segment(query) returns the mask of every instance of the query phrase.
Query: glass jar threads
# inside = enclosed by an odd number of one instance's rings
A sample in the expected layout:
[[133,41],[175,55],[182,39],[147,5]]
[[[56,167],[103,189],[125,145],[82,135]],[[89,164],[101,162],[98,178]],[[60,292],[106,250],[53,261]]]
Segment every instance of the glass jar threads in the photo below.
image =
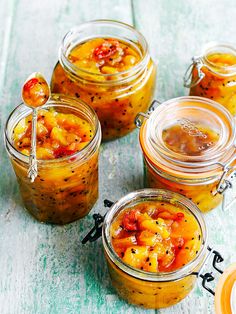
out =
[[145,38],[131,26],[119,22],[106,20],[98,20],[83,24],[74,28],[66,34],[62,42],[59,52],[59,61],[55,67],[52,77],[51,84],[51,88],[53,92],[70,95],[81,99],[93,107],[97,114],[101,124],[102,130],[103,140],[109,140],[124,136],[135,128],[133,121],[139,111],[146,111],[152,100],[154,91],[155,81],[156,67],[150,57],[147,44]]
[[[120,296],[130,303],[147,308],[157,309],[170,306],[176,304],[188,295],[193,288],[197,278],[196,274],[203,264],[206,255],[207,245],[207,236],[205,223],[197,207],[191,201],[180,195],[169,191],[150,189],[143,189],[129,194],[122,198],[113,205],[106,215],[103,227],[103,245],[110,275],[113,285]],[[157,218],[158,213],[167,214],[161,210],[170,205],[172,209],[176,208],[177,212],[182,212],[180,219],[186,215],[182,222],[179,221],[179,225],[186,224],[190,236],[192,226],[194,225],[193,230],[199,229],[199,233],[195,240],[189,239],[194,243],[188,251],[186,241],[180,249],[177,247],[175,254],[179,254],[188,253],[197,244],[198,250],[193,252],[189,261],[186,265],[182,264],[175,270],[168,272],[149,271],[129,265],[125,259],[124,261],[125,256],[117,253],[114,248],[114,235],[120,232],[124,235],[126,229],[118,230],[115,229],[117,218],[119,221],[119,215],[130,209],[137,207],[141,208],[148,205],[146,215],[148,223],[150,215],[155,215],[160,227],[166,219]],[[131,245],[131,253],[136,259],[141,258],[141,247],[134,243],[128,244],[123,239],[123,250],[126,245],[125,254],[129,253]],[[176,241],[176,236],[181,237],[181,231],[177,232],[172,229],[173,233],[170,234],[171,241]],[[156,245],[150,246],[149,242],[148,249],[151,255],[156,249]],[[150,256],[144,260],[144,265],[154,262]],[[165,250],[164,255],[171,253]],[[129,231],[131,236],[134,231]],[[152,227],[157,226],[156,222]],[[139,219],[144,219],[140,215]]]
[[143,153],[146,170],[147,185],[150,187],[163,188],[182,194],[197,204],[201,211],[205,212],[211,210],[217,206],[222,202],[224,191],[231,186],[230,180],[234,176],[235,166],[235,123],[234,119],[231,115],[224,107],[213,101],[205,98],[189,96],[190,97],[181,97],[169,100],[160,105],[149,115],[144,115],[144,119],[143,124],[139,115],[136,120],[136,124],[140,127],[140,143]]
[[229,110],[231,114],[236,115],[236,48],[230,45],[219,43],[212,43],[205,46],[201,55],[192,58],[193,62],[189,67],[185,75],[184,83],[185,87],[190,87],[190,95],[205,97],[216,101],[221,104]]
[[5,136],[6,148],[13,166],[19,185],[21,194],[25,208],[37,219],[42,222],[61,224],[68,223],[83,217],[89,212],[95,203],[98,197],[98,156],[101,139],[101,132],[100,125],[95,112],[87,105],[83,102],[67,96],[54,95],[38,114],[37,129],[37,144],[38,176],[32,184],[27,175],[29,160],[29,149],[30,143],[29,139],[31,120],[31,112],[29,108],[22,104],[20,105],[12,112],[7,121],[5,131]]

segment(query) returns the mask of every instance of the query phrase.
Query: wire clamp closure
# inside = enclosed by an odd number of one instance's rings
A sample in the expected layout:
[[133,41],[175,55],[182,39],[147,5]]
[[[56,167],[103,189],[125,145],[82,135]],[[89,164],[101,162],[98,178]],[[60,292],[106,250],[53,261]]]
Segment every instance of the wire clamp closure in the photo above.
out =
[[235,161],[236,157],[236,156],[233,156],[229,161],[227,164],[217,163],[222,166],[223,170],[223,172],[219,182],[216,188],[216,190],[219,194],[223,194],[226,190],[233,187],[233,183],[232,182],[233,180],[236,176],[236,168],[230,165]]
[[[183,77],[185,87],[190,88],[196,86],[205,76],[201,69],[202,69],[203,65],[202,61],[201,56],[196,56],[192,57],[192,62],[188,67],[184,75],[184,79]],[[193,69],[196,68],[198,76],[193,80],[192,78]]]
[[[88,242],[93,242],[100,238],[102,234],[102,228],[106,213],[104,216],[103,216],[98,213],[93,215],[94,222],[94,226],[89,232],[82,240],[82,244],[84,244]],[[114,203],[110,201],[106,199],[105,201],[104,199],[104,206],[107,207],[111,207],[113,204]]]
[[[214,254],[213,260],[212,261],[212,265],[215,270],[221,274],[223,274],[223,272],[218,266],[218,264],[224,261],[223,257],[221,255],[218,251],[212,250],[212,248],[208,247],[209,253],[209,254],[206,259],[205,264],[212,254]],[[202,284],[203,288],[213,295],[215,295],[215,292],[206,284],[209,282],[214,281],[215,277],[212,275],[212,271],[211,273],[208,272],[202,275],[200,271],[197,275],[198,277],[202,278]]]
[[144,119],[148,119],[152,111],[153,112],[157,107],[157,106],[161,104],[162,103],[158,100],[153,100],[153,101],[150,106],[147,112],[148,113],[144,113],[142,112],[138,113],[136,117],[134,122],[135,122],[136,127],[139,128],[142,126],[143,122]]

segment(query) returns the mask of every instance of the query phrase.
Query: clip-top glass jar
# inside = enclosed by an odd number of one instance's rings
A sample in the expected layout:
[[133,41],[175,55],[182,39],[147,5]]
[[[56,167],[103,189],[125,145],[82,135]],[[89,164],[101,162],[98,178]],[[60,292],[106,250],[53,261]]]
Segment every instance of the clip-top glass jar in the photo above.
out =
[[[42,109],[61,114],[61,119],[67,123],[73,130],[73,121],[78,117],[83,121],[87,121],[90,126],[93,136],[84,148],[67,156],[63,156],[63,149],[59,151],[61,155],[59,158],[46,160],[38,159],[38,176],[32,184],[27,174],[29,165],[29,156],[18,150],[13,141],[13,136],[16,127],[22,119],[31,116],[31,110],[23,104],[19,105],[11,114],[6,122],[5,135],[6,148],[11,160],[19,185],[21,194],[25,208],[37,219],[42,222],[61,224],[69,223],[85,216],[92,208],[98,197],[98,156],[101,139],[101,129],[95,111],[83,102],[67,96],[58,95],[54,94]],[[22,124],[22,132],[23,134],[24,124]],[[51,145],[57,145],[53,141]],[[71,120],[65,120],[66,117]]]
[[190,95],[195,96],[199,96],[209,98],[218,102],[228,109],[232,115],[236,115],[236,48],[230,45],[219,43],[211,43],[204,47],[201,55],[192,58],[192,63],[187,70],[185,75],[184,82],[185,87],[190,87]]
[[[172,99],[161,104],[150,115],[142,114],[138,115],[136,119],[136,125],[140,127],[140,143],[143,153],[146,170],[147,183],[148,187],[164,188],[184,195],[197,204],[201,211],[205,212],[211,210],[217,206],[222,202],[224,192],[232,186],[231,180],[234,178],[236,153],[235,144],[236,135],[235,130],[235,121],[233,117],[223,106],[209,99],[198,97],[189,96]],[[140,120],[141,115],[144,115],[144,121]]]
[[102,136],[103,140],[110,140],[123,136],[132,131],[135,127],[133,122],[135,117],[139,111],[146,111],[152,100],[154,91],[155,81],[156,67],[149,55],[148,46],[145,39],[142,34],[129,25],[115,21],[103,20],[98,20],[86,23],[74,28],[66,34],[62,42],[59,52],[59,61],[55,67],[52,77],[51,84],[51,88],[53,92],[70,95],[81,99],[93,107],[97,114],[102,128]]
[[[103,227],[103,243],[109,271],[113,285],[117,291],[119,295],[130,303],[147,308],[157,309],[171,306],[179,302],[188,295],[193,288],[196,281],[198,272],[203,265],[207,252],[207,235],[205,223],[196,205],[184,197],[178,194],[169,191],[152,189],[143,189],[131,193],[123,197],[113,205],[106,215]],[[138,204],[143,204],[146,202],[153,203],[152,208],[158,202],[162,202],[181,208],[189,214],[197,223],[200,228],[201,236],[199,235],[201,244],[198,252],[194,253],[190,262],[176,270],[169,272],[149,272],[135,268],[125,263],[116,253],[112,245],[111,226],[118,214]]]
[[[216,314],[233,314],[236,304],[236,264],[231,265],[223,271],[221,266],[224,259],[218,251],[208,246],[207,229],[203,217],[195,204],[183,196],[166,190],[152,189],[142,189],[130,193],[114,203],[108,200],[104,200],[104,207],[111,207],[105,215],[94,214],[95,225],[83,239],[81,243],[94,242],[102,235],[103,241],[103,246],[112,283],[118,294],[128,302],[146,308],[158,309],[171,306],[179,302],[189,294],[198,279],[204,289],[214,296]],[[213,281],[221,274],[215,289]]]

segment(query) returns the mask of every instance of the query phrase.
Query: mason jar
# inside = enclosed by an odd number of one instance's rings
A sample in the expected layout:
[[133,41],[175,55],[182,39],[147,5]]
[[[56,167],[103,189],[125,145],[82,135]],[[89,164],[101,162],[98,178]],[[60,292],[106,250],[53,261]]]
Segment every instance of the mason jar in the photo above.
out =
[[220,43],[210,43],[204,47],[201,54],[192,58],[192,63],[188,68],[185,75],[184,82],[185,87],[190,88],[190,96],[199,96],[208,98],[214,100],[222,105],[229,110],[232,115],[236,115],[236,49],[232,45]]
[[[97,20],[82,24],[70,30],[63,39],[59,52],[59,60],[54,69],[51,81],[51,90],[54,92],[69,95],[81,99],[94,108],[98,116],[102,129],[102,136],[103,140],[109,140],[124,136],[130,132],[135,128],[134,119],[139,111],[146,111],[152,101],[155,85],[156,67],[150,56],[147,43],[143,35],[136,30],[131,26],[120,22],[107,20]],[[76,64],[71,61],[70,56],[71,51],[79,45],[95,38],[99,39],[110,38],[126,44],[128,48],[132,48],[138,54],[140,59],[138,63],[120,72],[116,72],[114,68],[108,66],[106,73],[101,73],[96,69],[95,73],[89,68],[85,69]],[[83,50],[80,55],[81,62],[86,62],[88,52]]]
[[[207,233],[205,223],[199,210],[193,203],[181,195],[174,193],[170,191],[154,189],[143,189],[128,194],[117,201],[106,214],[103,226],[103,245],[108,268],[112,283],[118,294],[129,303],[143,307],[157,309],[171,306],[179,302],[189,294],[195,285],[197,278],[197,273],[201,268],[207,254]],[[113,247],[111,236],[111,226],[118,214],[126,209],[138,204],[149,202],[155,203],[156,201],[169,203],[188,212],[197,222],[201,231],[201,243],[200,248],[196,256],[188,263],[180,268],[170,272],[149,272],[138,269],[128,265],[118,256]]]
[[[201,97],[187,96],[169,100],[156,107],[154,111],[147,114],[140,113],[136,119],[136,126],[141,127],[139,136],[140,144],[143,153],[145,168],[146,186],[154,188],[164,188],[182,194],[191,200],[204,212],[210,211],[222,203],[226,190],[232,188],[232,182],[235,177],[235,160],[236,156],[235,143],[236,132],[235,131],[235,121],[232,115],[221,105],[211,100]],[[230,203],[225,204],[226,207],[233,203],[231,199]]]
[[49,110],[53,110],[59,113],[73,114],[87,121],[90,125],[94,135],[88,144],[83,149],[68,156],[55,159],[43,160],[37,160],[38,166],[38,175],[32,184],[27,174],[29,166],[29,157],[25,155],[16,148],[13,142],[13,133],[16,126],[22,119],[32,114],[31,109],[22,104],[15,108],[8,118],[5,128],[5,142],[7,151],[17,178],[24,206],[36,219],[42,222],[61,224],[72,222],[85,216],[92,208],[98,197],[98,160],[99,148],[101,140],[101,131],[99,122],[93,109],[82,101],[66,96],[54,94],[42,109]]

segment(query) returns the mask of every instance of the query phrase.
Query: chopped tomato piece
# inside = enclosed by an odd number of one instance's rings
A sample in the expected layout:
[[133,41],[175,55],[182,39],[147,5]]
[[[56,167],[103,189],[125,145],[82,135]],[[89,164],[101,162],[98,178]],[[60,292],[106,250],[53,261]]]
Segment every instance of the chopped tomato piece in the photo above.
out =
[[67,156],[69,156],[75,153],[77,151],[75,150],[70,150],[65,147],[59,147],[58,149],[54,150],[54,154],[55,158],[61,158]]
[[123,223],[124,228],[129,231],[133,231],[138,230],[138,217],[140,213],[139,211],[135,210],[131,210],[131,211],[125,214],[123,220],[122,225]]
[[179,238],[172,238],[172,243],[176,249],[181,249],[183,246],[185,242],[183,238],[181,237],[177,237]]
[[179,211],[176,215],[174,220],[178,220],[176,221],[181,220],[184,218],[184,213],[180,212]]
[[40,81],[36,78],[33,78],[31,79],[25,83],[23,87],[24,91],[29,92],[29,91],[33,86],[39,82]]
[[107,40],[101,45],[96,48],[95,47],[94,53],[94,57],[97,59],[102,59],[107,58],[113,55],[117,50],[119,46],[119,42],[116,40]]

